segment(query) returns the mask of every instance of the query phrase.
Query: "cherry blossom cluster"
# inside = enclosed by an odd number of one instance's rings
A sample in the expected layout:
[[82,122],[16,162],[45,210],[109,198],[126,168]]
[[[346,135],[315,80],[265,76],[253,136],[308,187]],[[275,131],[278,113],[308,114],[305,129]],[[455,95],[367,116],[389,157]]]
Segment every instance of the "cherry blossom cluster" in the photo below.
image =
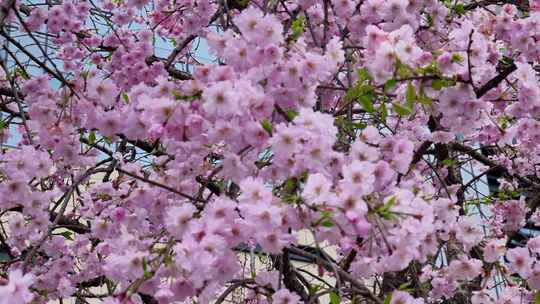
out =
[[[0,6],[0,37],[5,53],[0,60],[0,303],[47,303],[58,300],[97,301],[104,304],[177,303],[381,303],[402,304],[441,303],[538,303],[540,294],[540,235],[522,236],[540,223],[540,130],[540,1],[334,0],[285,1],[243,0],[212,1],[160,0],[36,1],[6,0]],[[214,61],[203,63],[196,56],[207,49]],[[298,261],[314,266],[304,269]]]

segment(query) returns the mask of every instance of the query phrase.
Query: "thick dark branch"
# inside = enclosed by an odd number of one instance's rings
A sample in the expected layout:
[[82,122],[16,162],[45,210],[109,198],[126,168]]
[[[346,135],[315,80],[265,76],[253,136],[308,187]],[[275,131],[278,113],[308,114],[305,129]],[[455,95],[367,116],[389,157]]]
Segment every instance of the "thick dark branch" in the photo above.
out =
[[3,1],[2,5],[0,7],[0,30],[2,30],[4,26],[6,20],[8,16],[10,9],[14,6],[15,2],[15,0],[6,0],[8,1]]
[[145,304],[158,304],[158,301],[153,297],[147,294],[141,293],[140,292],[138,293],[141,298],[142,302]]
[[502,69],[502,71],[497,75],[484,84],[483,86],[475,90],[476,96],[477,98],[481,98],[483,96],[490,90],[496,87],[503,81],[513,72],[517,69],[517,67],[513,61],[511,64]]
[[[160,150],[156,149],[155,145],[149,143],[144,141],[138,140],[128,140],[129,143],[138,148],[148,153],[158,156],[166,155],[166,153]],[[20,113],[15,111],[8,108],[6,104],[0,104],[0,111],[10,114],[17,117],[22,117],[23,114],[27,120],[29,117],[26,112]],[[3,87],[0,87],[0,95],[11,97],[15,97],[12,89]],[[90,145],[89,141],[85,139],[81,139],[81,142]],[[19,91],[19,97],[22,97],[21,93]]]
[[484,0],[480,1],[475,1],[464,6],[465,11],[473,10],[480,7],[484,7],[492,5],[496,5],[513,4],[519,9],[523,11],[528,11],[529,9],[529,5],[527,0]]
[[298,279],[289,258],[289,252],[285,248],[282,255],[273,256],[274,267],[282,272],[283,282],[286,288],[294,292],[300,296],[303,301],[308,301],[309,297],[305,289]]
[[195,202],[202,202],[204,203],[206,201],[191,196],[166,185],[160,183],[138,175],[120,168],[116,168],[117,171],[122,173],[135,179],[137,179],[152,185],[169,191],[189,200]]
[[524,186],[533,187],[539,190],[540,186],[539,185],[527,178],[519,175],[515,175],[510,173],[507,168],[501,166],[489,158],[469,147],[459,143],[454,143],[450,146],[455,150],[464,153],[483,164],[488,166],[491,168],[497,167],[499,169],[492,169],[495,170],[501,170],[506,176],[514,177],[520,181]]
[[166,153],[159,149],[157,149],[157,144],[152,144],[148,142],[140,140],[127,140],[129,143],[138,148],[146,152],[155,156],[160,156],[167,155]]
[[167,69],[172,66],[173,62],[183,49],[197,37],[196,35],[189,35],[183,42],[173,49],[173,50],[166,60],[165,66]]
[[77,288],[82,288],[97,287],[102,285],[105,284],[106,279],[105,276],[101,276],[81,282],[77,284]]
[[[189,35],[184,41],[174,48],[170,55],[167,57],[165,65],[166,68],[170,73],[169,68],[173,66],[174,61],[179,54],[198,36],[194,35]],[[216,20],[220,17],[219,16],[223,13],[223,11],[220,7],[212,17],[209,23],[210,24],[211,24]]]
[[[54,221],[56,217],[60,217],[59,218],[57,225],[70,230],[76,233],[83,234],[91,232],[90,227],[89,227],[80,223],[77,219],[72,219],[64,215],[60,215],[56,212],[52,212],[50,215],[50,221]],[[10,211],[17,212],[22,212],[23,208],[20,206],[12,208],[8,210]]]
[[[9,97],[15,97],[15,95],[12,89],[11,88],[1,87],[0,88],[0,95],[6,96]],[[18,95],[19,96],[21,96],[20,92]]]
[[357,290],[358,293],[372,301],[369,303],[383,304],[383,301],[373,294],[370,289],[350,275],[350,274],[342,269],[337,265],[333,263],[314,255],[295,247],[290,247],[286,249],[292,253],[299,255],[307,257],[315,260],[326,269],[331,272],[333,272],[335,268],[341,280],[349,282],[353,288]]
[[187,72],[174,68],[174,66],[167,66],[166,63],[166,59],[160,58],[153,55],[147,58],[146,57],[145,63],[150,66],[151,65],[155,62],[159,62],[160,61],[165,62],[166,67],[165,65],[167,71],[170,76],[178,80],[189,80],[193,78],[191,74]]
[[70,83],[66,80],[62,74],[58,74],[49,67],[46,63],[41,61],[32,54],[27,48],[22,45],[16,40],[14,39],[2,29],[0,29],[0,35],[1,35],[18,49],[22,52],[30,59],[38,65],[50,75],[52,76],[67,86],[70,86]]
[[227,297],[238,288],[255,282],[251,279],[247,279],[245,280],[241,280],[233,282],[232,283],[225,291],[221,293],[221,294],[217,299],[215,303],[216,304],[220,304],[226,301]]
[[470,32],[468,39],[467,56],[468,78],[469,77],[468,81],[476,92],[476,86],[475,88],[474,81],[472,75],[471,53],[471,49],[473,40],[472,38],[474,33],[474,29],[473,28]]
[[413,166],[421,160],[424,154],[426,154],[429,148],[432,144],[432,142],[430,141],[425,141],[418,147],[414,154],[411,162],[411,166]]

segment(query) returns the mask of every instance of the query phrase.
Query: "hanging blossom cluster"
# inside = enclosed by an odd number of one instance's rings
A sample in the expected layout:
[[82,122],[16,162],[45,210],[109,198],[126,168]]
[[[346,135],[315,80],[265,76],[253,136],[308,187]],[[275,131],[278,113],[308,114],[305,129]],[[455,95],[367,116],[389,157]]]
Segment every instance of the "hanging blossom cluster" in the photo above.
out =
[[[126,304],[157,303],[381,303],[402,304],[439,303],[501,304],[506,303],[538,303],[540,295],[540,236],[522,236],[540,222],[540,176],[536,170],[540,161],[540,1],[336,0],[268,1],[264,0],[190,1],[151,0],[41,1],[5,0],[0,6],[0,40],[2,47],[0,83],[0,303],[34,304],[77,299],[78,303]],[[478,195],[486,179],[497,186]],[[314,266],[303,269],[296,261]],[[465,173],[470,164],[478,170]]]

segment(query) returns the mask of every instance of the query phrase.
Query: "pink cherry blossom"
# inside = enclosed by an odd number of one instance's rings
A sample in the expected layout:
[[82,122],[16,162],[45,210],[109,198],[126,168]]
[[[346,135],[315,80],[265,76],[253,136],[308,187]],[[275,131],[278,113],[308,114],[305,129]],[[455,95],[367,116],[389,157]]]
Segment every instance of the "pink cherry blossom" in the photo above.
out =
[[519,275],[526,278],[530,275],[532,265],[533,261],[527,248],[515,248],[507,250],[506,257],[509,262],[509,268],[512,273],[519,273]]
[[292,293],[286,289],[279,289],[272,297],[273,303],[282,304],[293,304],[300,303],[300,298],[297,294]]
[[34,297],[34,294],[28,288],[34,283],[35,277],[31,274],[23,274],[21,270],[17,269],[9,272],[7,284],[0,286],[0,303],[30,303]]
[[41,3],[8,0],[0,7],[0,34],[4,51],[0,66],[0,303],[92,302],[113,304],[238,302],[243,303],[300,303],[334,301],[345,303],[532,303],[540,286],[540,236],[535,236],[540,217],[537,194],[540,187],[540,75],[540,1],[471,1],[365,0],[217,1],[202,0],[52,1]]

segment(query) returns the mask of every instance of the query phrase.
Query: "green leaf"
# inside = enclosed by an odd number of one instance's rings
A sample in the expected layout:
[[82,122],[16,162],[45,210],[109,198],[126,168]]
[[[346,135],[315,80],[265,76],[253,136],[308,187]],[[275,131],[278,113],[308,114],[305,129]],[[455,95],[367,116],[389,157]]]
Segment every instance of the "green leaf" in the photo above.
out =
[[433,16],[432,16],[428,14],[426,17],[428,26],[430,27],[433,26],[434,22]]
[[371,80],[372,78],[369,72],[366,68],[363,68],[358,70],[358,81],[359,83],[363,83],[366,80]]
[[305,18],[304,16],[300,16],[293,21],[291,26],[292,32],[292,38],[293,40],[297,40],[305,30]]
[[441,79],[436,79],[432,80],[431,85],[435,90],[440,90],[445,87],[453,86],[455,83],[456,82],[450,79],[445,79],[439,78]]
[[397,103],[393,103],[393,109],[398,115],[402,116],[406,116],[411,114],[412,113],[412,109],[406,105],[404,105]]
[[443,165],[447,167],[451,167],[454,163],[455,162],[451,159],[444,159],[442,162]]
[[387,294],[385,298],[383,303],[386,304],[390,304],[391,302],[392,297],[392,293],[388,293],[390,294]]
[[432,80],[431,84],[432,88],[436,90],[440,90],[445,86],[443,80],[439,79],[434,79],[436,80]]
[[330,218],[332,214],[333,213],[329,210],[324,210],[319,213],[321,213],[321,217],[324,218]]
[[332,220],[328,219],[324,220],[319,224],[324,227],[330,228],[334,226],[334,222]]
[[398,287],[398,290],[407,290],[411,284],[411,282],[406,282],[402,284]]
[[454,53],[451,58],[451,62],[455,63],[459,63],[463,62],[463,57],[458,54],[459,53]]
[[356,99],[356,100],[363,108],[367,112],[372,113],[376,110],[373,106],[373,102],[375,89],[371,85],[367,84],[364,85],[359,81],[356,85],[348,90],[344,98],[346,102],[350,102]]
[[372,85],[368,84],[364,84],[364,85],[359,86],[358,90],[358,94],[361,96],[362,95],[369,95],[372,97],[374,97],[375,91],[374,87]]
[[386,210],[390,210],[390,208],[391,208],[396,204],[397,200],[395,196],[393,196],[389,199],[388,200],[383,207]]
[[172,96],[177,100],[182,99],[183,97],[181,93],[177,90],[175,89],[173,89],[170,91]]
[[537,291],[534,297],[533,303],[536,304],[540,304],[540,290],[538,291]]
[[30,78],[28,74],[27,75],[26,71],[17,67],[15,71],[15,74],[17,74],[23,78],[25,80],[29,80]]
[[248,7],[246,6],[248,5],[250,0],[237,0],[237,2],[240,6],[242,8]]
[[94,131],[92,131],[89,133],[88,140],[91,146],[92,145],[95,143],[96,139],[96,135]]
[[59,234],[61,235],[65,238],[72,241],[74,240],[73,237],[73,233],[69,231],[65,231]]
[[380,216],[387,220],[393,219],[392,218],[392,214],[390,210],[396,203],[396,197],[394,196],[392,196],[384,205],[376,209],[376,213]]
[[297,187],[297,180],[295,177],[291,177],[287,179],[284,184],[284,190],[289,193],[295,191]]
[[333,222],[332,217],[332,212],[328,210],[322,210],[320,213],[321,217],[316,221],[313,224],[316,226],[320,225],[324,227],[333,227],[335,223]]
[[298,116],[298,112],[297,112],[293,110],[287,110],[286,112],[287,116],[291,121],[294,120],[295,117]]
[[294,204],[300,202],[301,200],[297,193],[298,183],[298,179],[295,177],[291,177],[284,181],[284,182],[280,188],[280,193],[282,201],[286,202],[287,203],[292,203]]
[[348,102],[352,101],[360,95],[360,86],[353,86],[347,91],[344,97],[345,101]]
[[89,74],[89,72],[87,71],[82,71],[80,74],[81,78],[86,79],[87,79],[87,78]]
[[147,262],[145,258],[144,257],[142,262],[143,271],[146,273],[148,270],[148,266]]
[[[433,56],[437,58],[438,57],[443,54],[443,51],[439,50],[432,50],[431,52]],[[430,69],[434,68],[434,67],[432,63],[430,66],[427,67]]]
[[338,294],[334,292],[332,292],[329,294],[330,298],[330,303],[333,304],[340,304],[341,302],[340,298]]
[[361,95],[363,96],[359,96],[358,101],[359,103],[365,111],[369,113],[373,113],[375,110],[374,106],[373,105],[372,96],[370,95]]
[[355,122],[357,123],[351,123],[352,127],[356,130],[362,130],[366,128],[368,126],[364,123],[360,122]]
[[432,65],[430,65],[424,68],[421,68],[417,71],[425,75],[436,75],[438,74],[438,70],[436,66]]
[[123,92],[122,95],[123,98],[125,103],[127,103],[125,104],[129,103],[129,97],[127,93],[125,92]]
[[148,263],[146,259],[147,258],[143,258],[142,263],[143,271],[143,278],[148,279],[150,279],[153,275],[152,270],[151,272],[148,268]]
[[411,109],[413,105],[417,98],[415,89],[413,85],[409,82],[407,86],[406,93],[406,103]]
[[386,103],[382,102],[379,108],[379,111],[381,116],[381,120],[385,123],[388,116],[388,110],[386,106]]
[[396,66],[398,74],[401,78],[405,78],[411,75],[411,70],[407,65],[403,64],[400,60],[396,60]]
[[456,14],[460,15],[464,14],[466,10],[465,11],[465,7],[464,4],[460,3],[459,3],[455,5],[454,10]]
[[312,284],[309,289],[311,295],[313,295],[317,293],[317,292],[323,288],[324,287],[320,284]]
[[384,85],[384,91],[387,92],[388,92],[392,90],[396,87],[397,83],[397,80],[395,79],[389,79]]
[[271,123],[267,120],[266,119],[261,122],[262,129],[263,128],[271,137],[272,135],[272,127]]
[[419,95],[418,98],[418,102],[423,105],[431,105],[433,100],[428,97],[426,95],[424,91],[423,87],[420,87]]

